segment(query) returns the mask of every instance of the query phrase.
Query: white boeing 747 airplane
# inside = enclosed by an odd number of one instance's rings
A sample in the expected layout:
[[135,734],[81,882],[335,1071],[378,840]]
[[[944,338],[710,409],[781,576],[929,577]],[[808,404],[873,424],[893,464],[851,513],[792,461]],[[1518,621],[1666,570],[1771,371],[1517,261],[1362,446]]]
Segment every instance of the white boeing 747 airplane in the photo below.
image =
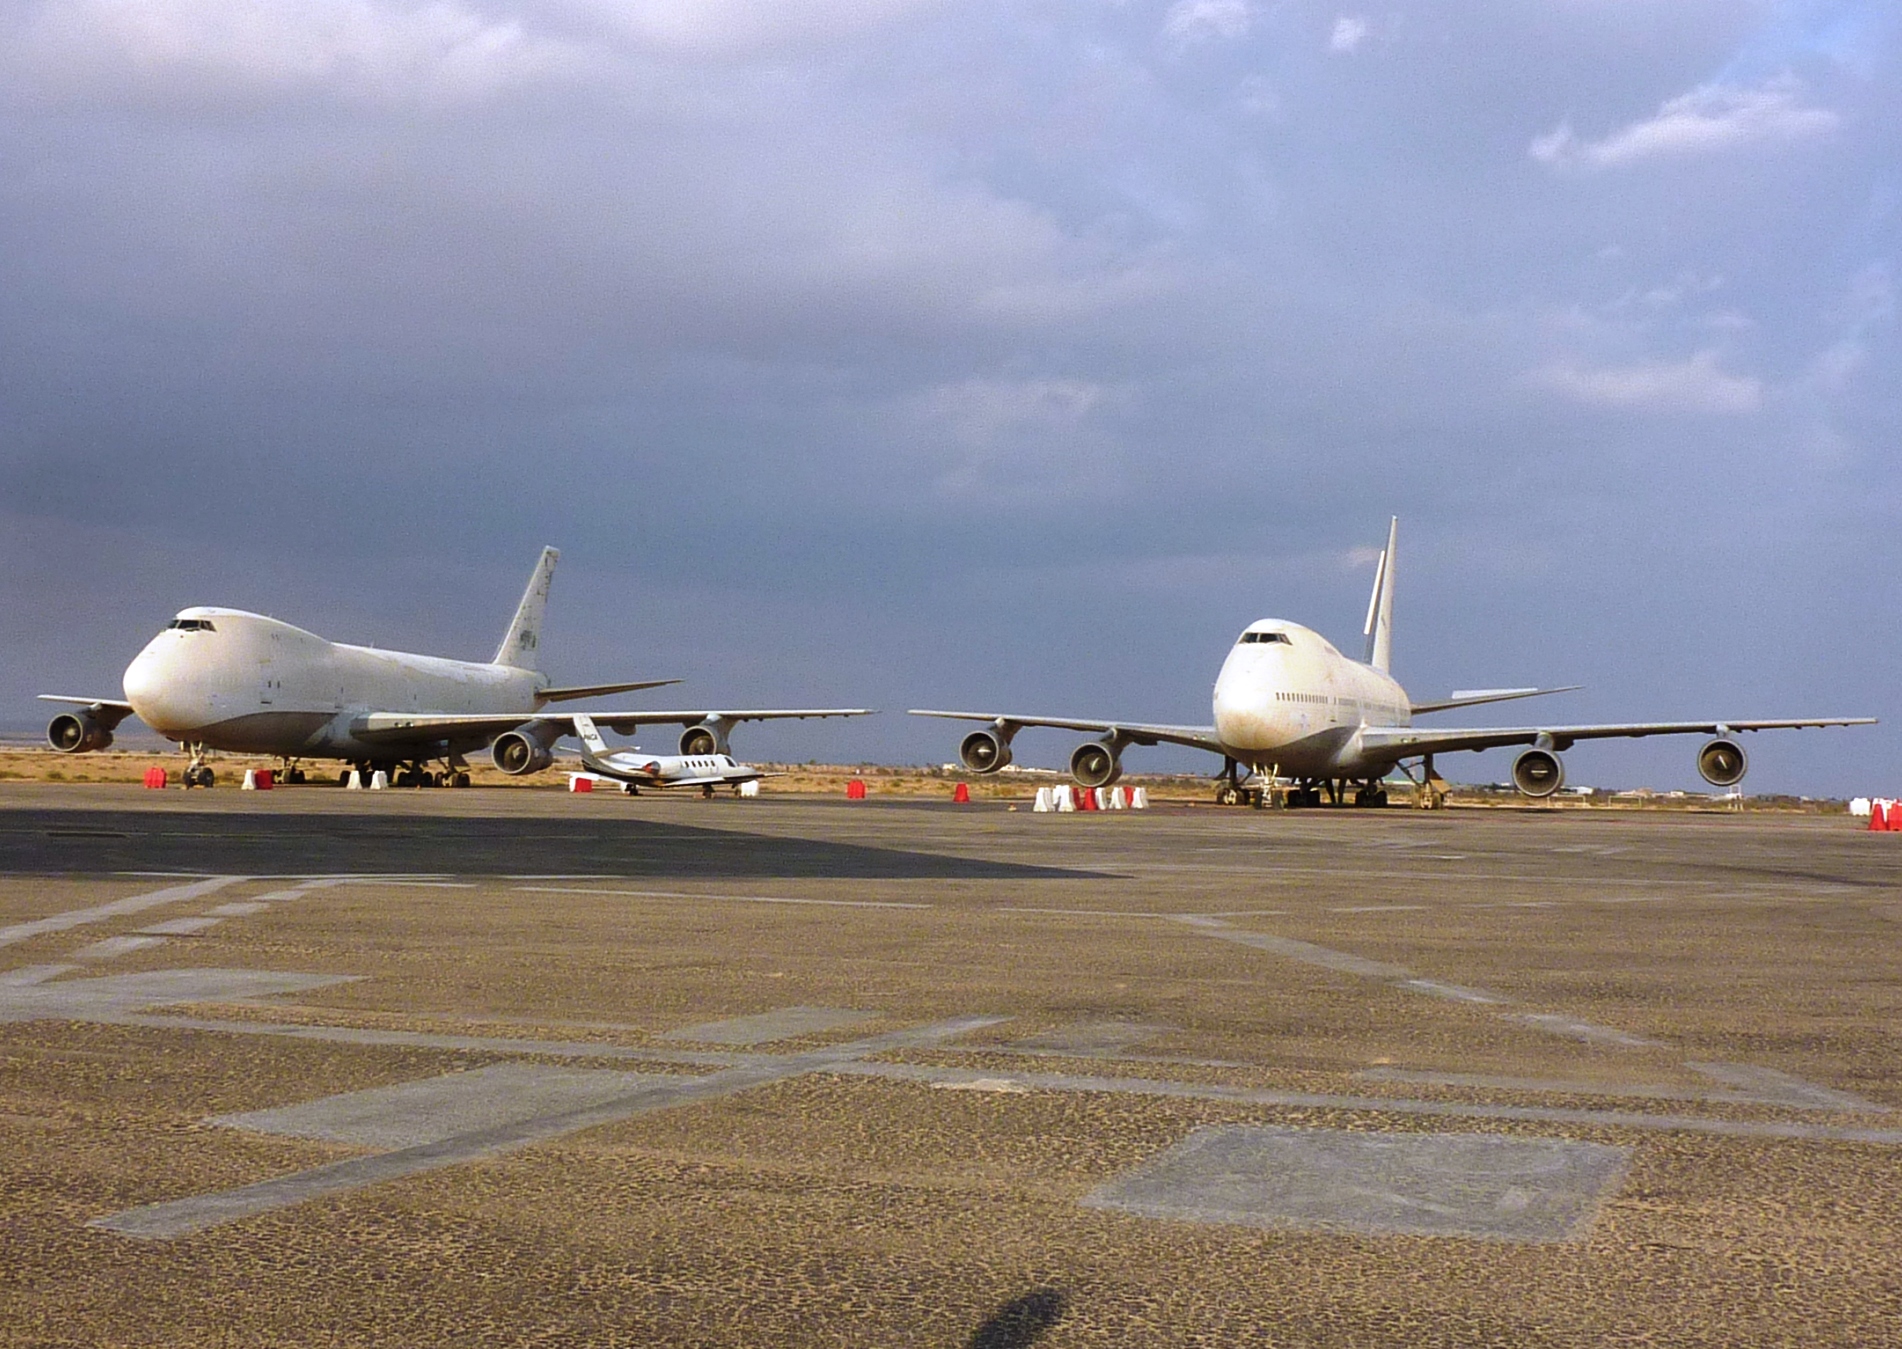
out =
[[[213,785],[213,770],[204,762],[207,750],[268,754],[283,759],[289,781],[301,781],[300,758],[329,758],[357,765],[365,775],[383,768],[398,785],[468,785],[466,754],[490,745],[496,767],[513,776],[546,769],[558,738],[575,733],[573,716],[543,712],[549,703],[671,684],[677,680],[651,680],[556,688],[538,668],[539,635],[558,550],[545,547],[503,641],[489,663],[469,662],[335,643],[270,617],[233,609],[198,607],[184,609],[136,656],[123,675],[124,700],[40,694],[43,700],[73,705],[50,722],[47,739],[57,751],[82,752],[106,748],[121,721],[133,714],[189,752],[186,785]],[[745,720],[866,716],[868,709],[801,709],[596,712],[595,720],[624,734],[649,724],[679,724],[682,754],[725,754],[730,729]]]
[[695,787],[710,799],[719,786],[738,787],[773,775],[739,762],[726,753],[665,755],[651,755],[634,747],[614,752],[602,738],[591,714],[578,713],[571,715],[576,734],[583,744],[582,763],[589,772],[620,782],[625,793],[638,796],[640,788]]
[[1412,725],[1416,715],[1570,690],[1566,689],[1504,689],[1457,692],[1442,701],[1414,703],[1389,673],[1397,530],[1395,518],[1378,566],[1364,631],[1368,639],[1365,662],[1348,659],[1315,631],[1291,622],[1267,619],[1250,624],[1228,656],[1213,687],[1213,726],[1190,726],[1008,714],[915,710],[911,714],[987,723],[961,740],[962,764],[977,774],[997,771],[1012,761],[1012,738],[1027,725],[1101,733],[1071,754],[1073,779],[1087,787],[1107,786],[1122,775],[1121,755],[1127,746],[1173,743],[1210,751],[1225,758],[1218,800],[1263,805],[1276,779],[1293,783],[1285,798],[1292,805],[1319,805],[1324,791],[1338,805],[1353,783],[1356,805],[1385,805],[1384,778],[1397,768],[1408,774],[1417,760],[1425,802],[1437,802],[1444,790],[1432,764],[1436,754],[1526,744],[1512,765],[1511,779],[1522,794],[1548,798],[1564,784],[1560,753],[1584,739],[1681,734],[1712,735],[1695,757],[1699,773],[1714,786],[1733,787],[1746,775],[1747,757],[1735,734],[1766,729],[1873,724],[1874,718],[1821,718],[1575,725],[1552,723],[1497,728],[1427,729]]

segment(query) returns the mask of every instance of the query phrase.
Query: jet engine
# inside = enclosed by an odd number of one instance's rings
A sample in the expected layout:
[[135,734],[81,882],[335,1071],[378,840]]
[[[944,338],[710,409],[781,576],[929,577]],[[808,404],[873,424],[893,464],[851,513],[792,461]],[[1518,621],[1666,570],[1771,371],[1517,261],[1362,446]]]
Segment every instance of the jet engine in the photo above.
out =
[[1086,788],[1108,787],[1122,776],[1119,747],[1105,740],[1085,742],[1071,755],[1070,768],[1074,780]]
[[1736,741],[1718,737],[1708,742],[1699,750],[1696,762],[1699,773],[1708,782],[1717,787],[1733,787],[1743,779],[1747,771],[1748,764],[1746,752]]
[[973,772],[982,774],[995,772],[1012,763],[1013,756],[1010,739],[994,729],[982,729],[970,733],[960,742],[959,757],[964,766]]
[[684,728],[678,742],[678,751],[683,756],[706,756],[728,752],[723,737],[719,735],[716,728],[705,723],[698,723]]
[[1563,786],[1564,774],[1562,762],[1554,752],[1540,748],[1530,748],[1521,753],[1514,761],[1511,772],[1512,781],[1517,790],[1528,797],[1543,798],[1551,796]]
[[73,753],[94,751],[107,748],[114,740],[113,731],[85,711],[63,713],[53,718],[48,727],[47,738],[51,747],[60,752]]
[[498,769],[508,775],[519,776],[541,771],[553,762],[552,747],[530,733],[517,730],[504,733],[495,740],[492,749],[492,759]]

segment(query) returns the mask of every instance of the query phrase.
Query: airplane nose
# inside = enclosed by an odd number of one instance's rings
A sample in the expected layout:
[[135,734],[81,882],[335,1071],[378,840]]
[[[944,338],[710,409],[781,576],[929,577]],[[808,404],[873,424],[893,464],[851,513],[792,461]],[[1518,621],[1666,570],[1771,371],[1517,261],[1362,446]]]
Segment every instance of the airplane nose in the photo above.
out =
[[128,665],[121,680],[126,699],[139,717],[156,730],[185,729],[196,721],[181,704],[180,693],[170,669],[171,663],[162,652],[154,650],[155,643],[144,650]]

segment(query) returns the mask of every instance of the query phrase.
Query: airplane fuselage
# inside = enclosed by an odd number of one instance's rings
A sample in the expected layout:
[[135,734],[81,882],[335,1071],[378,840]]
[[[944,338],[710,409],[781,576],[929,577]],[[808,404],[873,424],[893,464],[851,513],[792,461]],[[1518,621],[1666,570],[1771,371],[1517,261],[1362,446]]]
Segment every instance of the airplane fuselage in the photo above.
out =
[[1360,747],[1360,731],[1366,726],[1398,727],[1411,724],[1410,702],[1403,688],[1387,674],[1347,657],[1311,629],[1279,620],[1260,620],[1248,628],[1226,658],[1214,686],[1213,716],[1216,733],[1229,756],[1255,769],[1296,778],[1361,778],[1383,776],[1393,765],[1391,758],[1368,759]]
[[584,764],[590,771],[638,786],[660,788],[680,786],[707,787],[739,784],[763,778],[766,774],[725,754],[695,755],[650,755],[635,749],[604,754],[584,754]]
[[[122,678],[126,699],[140,718],[168,739],[233,752],[358,759],[388,756],[388,747],[357,740],[351,724],[370,711],[457,714],[533,713],[549,678],[538,671],[335,643],[279,620],[233,609],[197,607],[184,610],[133,659]],[[446,750],[477,749],[492,737],[483,734],[462,743],[443,741]]]

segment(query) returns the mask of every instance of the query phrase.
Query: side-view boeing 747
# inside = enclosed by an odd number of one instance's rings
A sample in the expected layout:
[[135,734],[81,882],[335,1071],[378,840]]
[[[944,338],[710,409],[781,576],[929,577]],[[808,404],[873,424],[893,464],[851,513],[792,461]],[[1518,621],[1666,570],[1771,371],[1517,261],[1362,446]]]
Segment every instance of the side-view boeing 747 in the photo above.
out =
[[1364,632],[1368,640],[1365,661],[1350,660],[1312,629],[1269,618],[1250,624],[1226,659],[1214,685],[1212,726],[1184,726],[1078,718],[914,709],[912,714],[986,723],[963,738],[958,752],[965,767],[976,773],[995,772],[1011,762],[1013,736],[1029,725],[1100,733],[1073,751],[1071,774],[1084,787],[1104,787],[1122,776],[1122,752],[1130,745],[1182,744],[1222,755],[1218,800],[1263,805],[1277,781],[1291,784],[1285,798],[1290,805],[1319,805],[1324,794],[1339,805],[1352,787],[1356,805],[1385,805],[1384,778],[1397,769],[1418,782],[1430,803],[1444,794],[1434,766],[1434,755],[1526,744],[1512,765],[1511,782],[1527,797],[1548,798],[1564,784],[1561,754],[1579,740],[1683,734],[1712,736],[1697,752],[1697,771],[1715,787],[1733,787],[1745,776],[1748,760],[1736,734],[1756,730],[1873,724],[1874,719],[1845,717],[1578,725],[1547,723],[1496,728],[1432,729],[1412,725],[1418,715],[1569,690],[1565,689],[1499,689],[1458,693],[1439,701],[1413,702],[1390,673],[1397,517],[1379,561]]
[[[490,746],[495,766],[513,776],[546,769],[559,738],[575,734],[574,716],[543,711],[551,703],[673,684],[667,679],[557,688],[538,667],[540,629],[559,551],[544,548],[506,635],[489,663],[470,662],[336,643],[270,617],[230,608],[185,608],[136,656],[123,675],[124,700],[41,694],[42,699],[71,706],[48,724],[51,747],[68,753],[104,749],[119,724],[133,714],[189,752],[185,784],[212,786],[214,771],[204,762],[208,750],[274,755],[284,760],[290,781],[302,781],[298,759],[337,759],[358,766],[366,780],[380,768],[398,785],[469,785],[465,755]],[[626,734],[645,724],[681,724],[680,752],[689,755],[726,754],[731,727],[749,720],[866,716],[869,708],[607,711],[592,713],[595,722]]]

